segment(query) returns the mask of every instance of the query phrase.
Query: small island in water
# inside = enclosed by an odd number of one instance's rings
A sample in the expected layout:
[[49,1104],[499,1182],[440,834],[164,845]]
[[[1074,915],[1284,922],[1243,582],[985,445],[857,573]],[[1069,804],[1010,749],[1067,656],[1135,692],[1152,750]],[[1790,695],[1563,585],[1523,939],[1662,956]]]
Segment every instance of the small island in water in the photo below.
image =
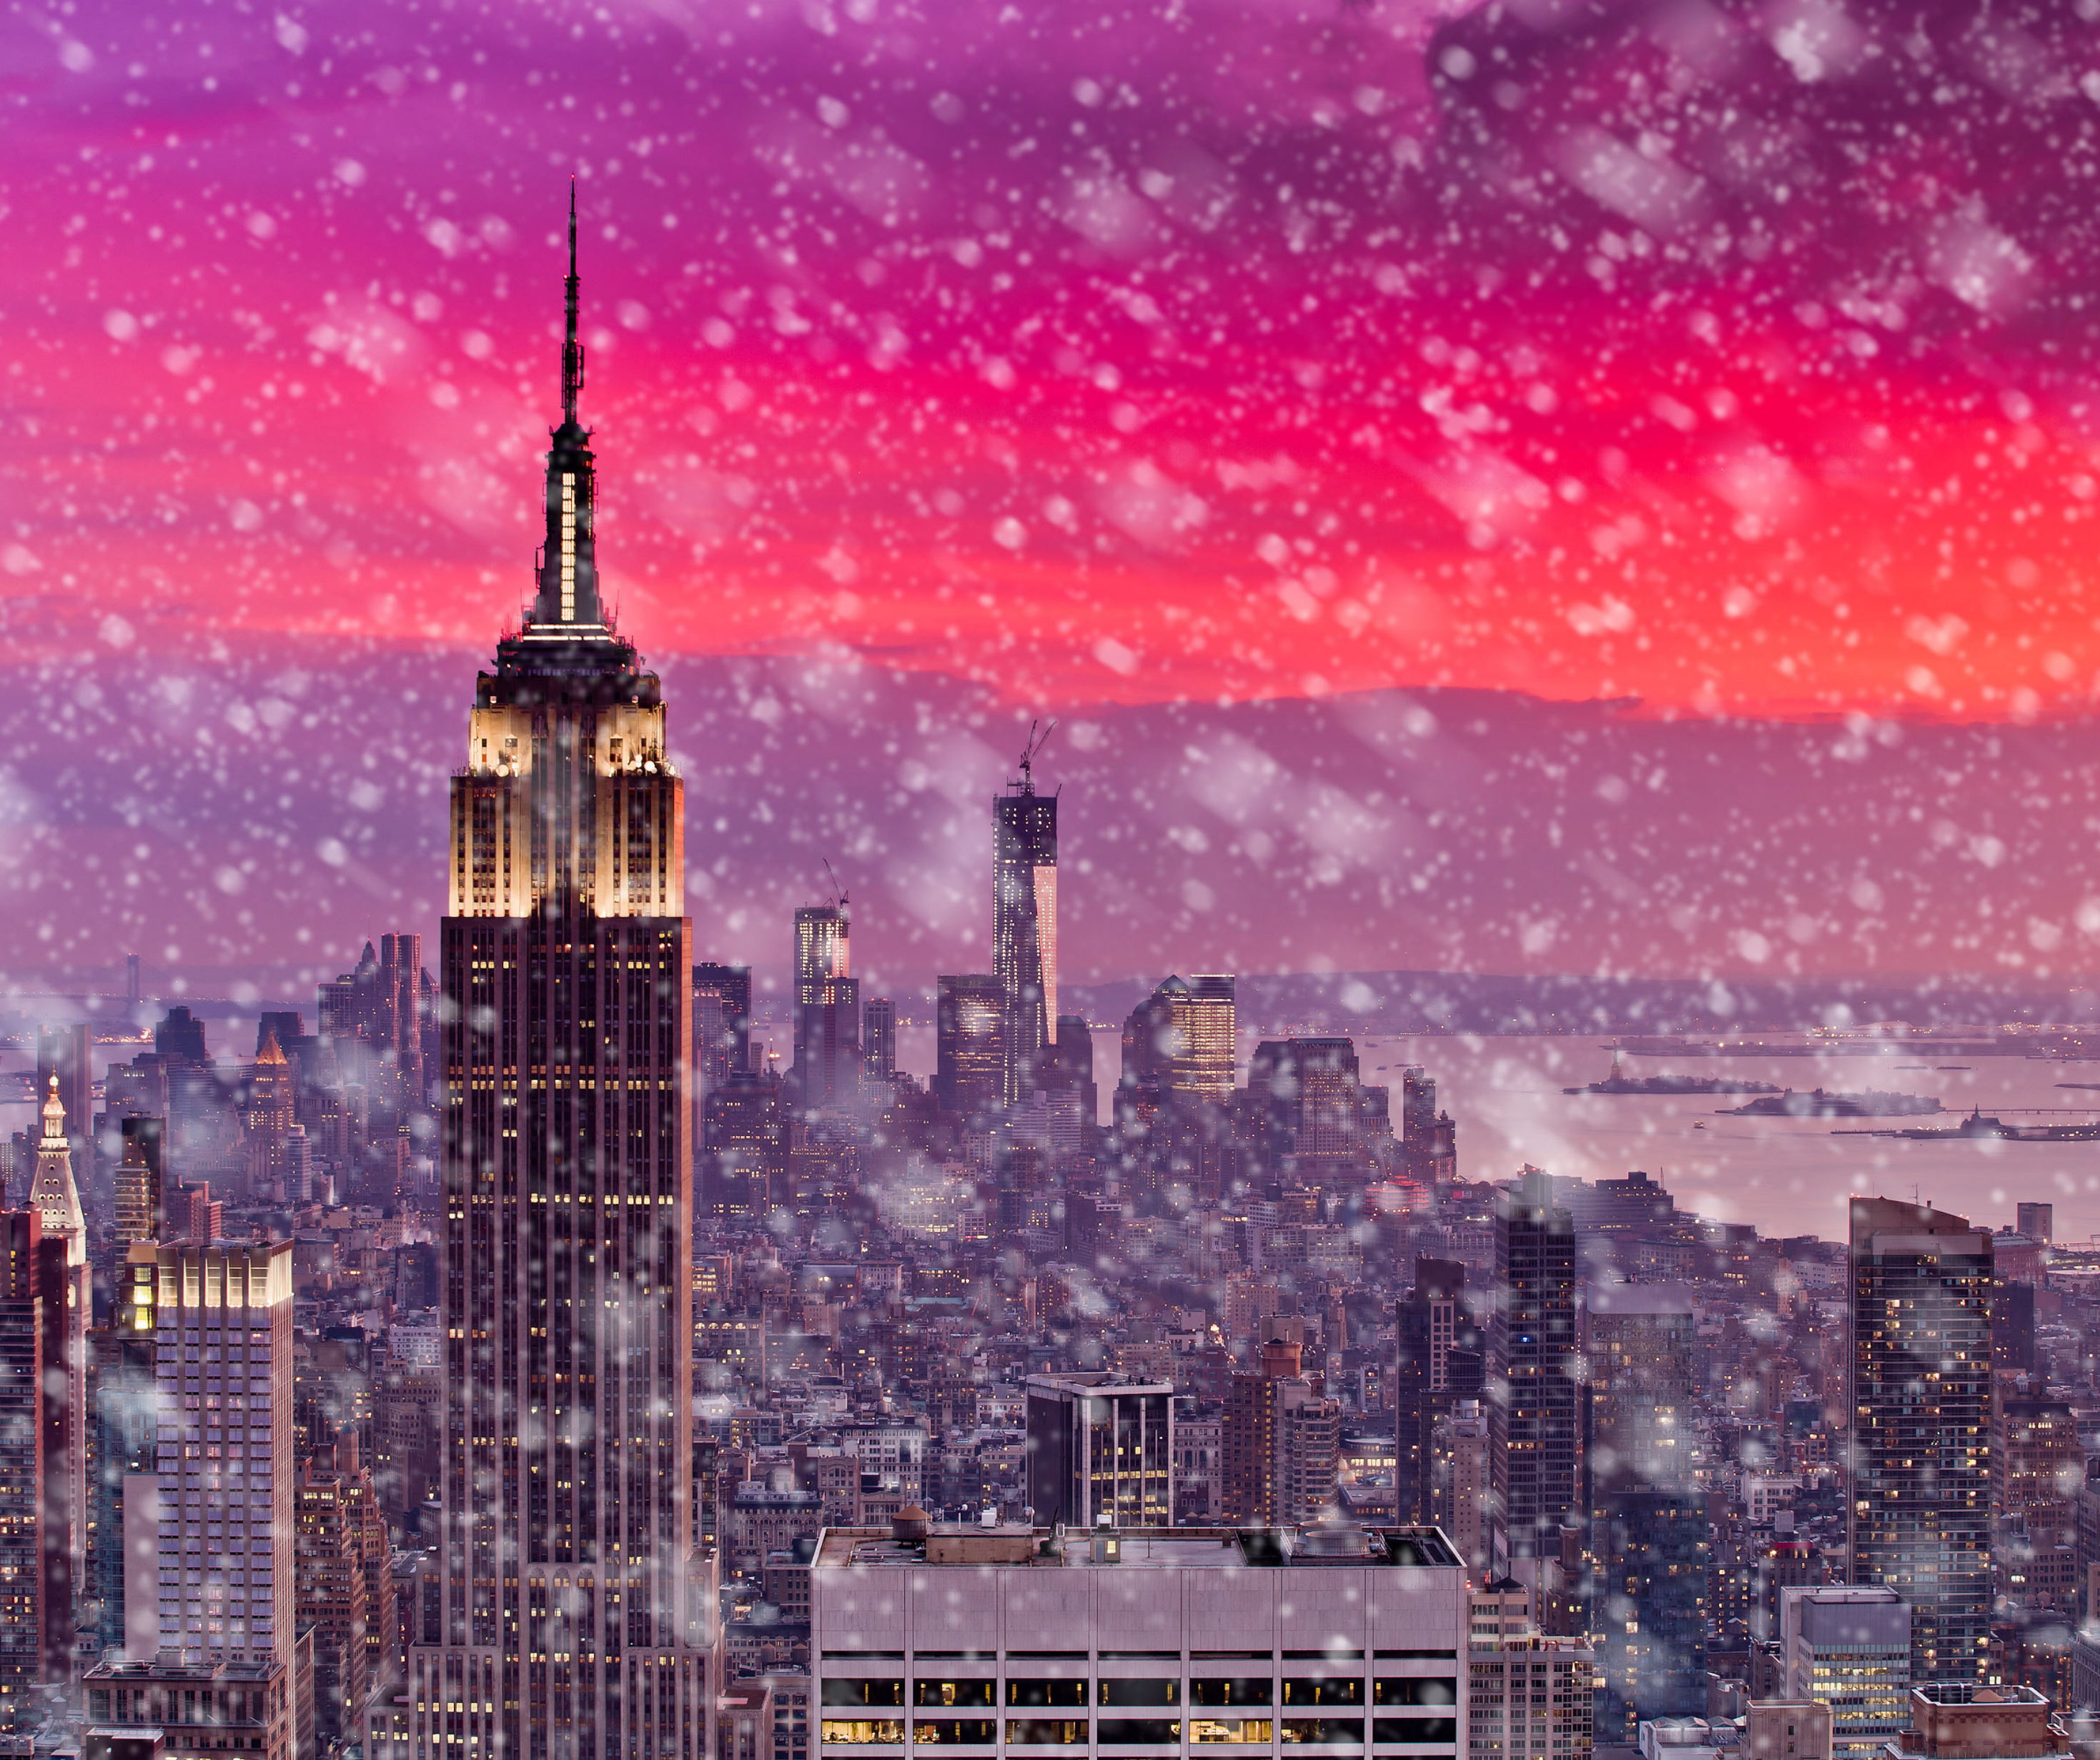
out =
[[1775,1084],[1734,1077],[1695,1077],[1666,1074],[1632,1078],[1625,1074],[1619,1052],[1615,1049],[1608,1073],[1602,1080],[1582,1086],[1565,1088],[1563,1093],[1572,1096],[1587,1094],[1664,1096],[1690,1096],[1731,1094],[1779,1094],[1782,1090]]
[[1819,1088],[1807,1091],[1789,1089],[1758,1098],[1738,1108],[1725,1109],[1727,1115],[1758,1117],[1813,1118],[1850,1118],[1926,1115],[1942,1112],[1942,1102],[1936,1097],[1912,1095],[1870,1089],[1855,1093],[1832,1092]]

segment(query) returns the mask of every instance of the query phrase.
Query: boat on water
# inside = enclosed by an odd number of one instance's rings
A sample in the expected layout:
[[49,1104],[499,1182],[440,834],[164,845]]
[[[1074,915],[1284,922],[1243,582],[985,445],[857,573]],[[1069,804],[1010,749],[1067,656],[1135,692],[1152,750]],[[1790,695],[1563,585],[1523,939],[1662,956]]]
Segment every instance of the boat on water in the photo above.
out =
[[2100,1120],[2064,1124],[2013,1125],[1993,1115],[1982,1115],[1979,1107],[1953,1128],[1905,1127],[1833,1133],[1836,1135],[1859,1135],[1919,1141],[1986,1140],[2013,1142],[2100,1142]]

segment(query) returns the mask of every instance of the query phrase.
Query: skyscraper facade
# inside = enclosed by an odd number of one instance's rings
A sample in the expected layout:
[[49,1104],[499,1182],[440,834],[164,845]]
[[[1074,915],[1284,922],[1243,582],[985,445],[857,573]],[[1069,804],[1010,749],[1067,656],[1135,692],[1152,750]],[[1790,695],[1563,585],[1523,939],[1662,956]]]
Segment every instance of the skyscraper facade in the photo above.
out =
[[42,1309],[39,1269],[41,1218],[33,1208],[0,1211],[0,1718],[11,1722],[42,1676],[43,1641],[42,1580]]
[[1168,1527],[1172,1521],[1173,1389],[1171,1383],[1132,1380],[1129,1376],[1096,1372],[1030,1376],[1026,1385],[1026,1429],[1029,1494],[1037,1523],[1091,1529],[1105,1517],[1114,1527]]
[[545,473],[545,535],[535,598],[477,684],[465,767],[452,777],[450,903],[440,933],[443,999],[445,1406],[441,1437],[440,1639],[412,1653],[410,1740],[418,1760],[697,1760],[709,1723],[708,1683],[686,1621],[706,1616],[690,1575],[690,1111],[683,1102],[690,1019],[690,928],[683,908],[683,785],[670,767],[660,688],[602,605],[594,554],[594,457],[577,411],[583,377],[572,206],[561,425],[553,430]]
[[1009,1106],[1021,1100],[1037,1083],[1036,1063],[1052,1037],[1057,1016],[1057,799],[1035,792],[1030,762],[1024,759],[1019,776],[995,802],[995,834],[994,946],[1004,1019],[1003,1098]]
[[1993,1271],[1992,1236],[1962,1217],[1897,1199],[1854,1198],[1851,1206],[1851,1332],[1846,1406],[1851,1417],[1851,1490],[1846,1506],[1851,1583],[1890,1588],[1910,1607],[1912,1676],[1917,1680],[1977,1680],[1984,1665],[1992,1599],[1990,1547],[1991,1293]]
[[1551,1557],[1559,1552],[1558,1529],[1577,1509],[1578,1378],[1575,1293],[1575,1236],[1570,1213],[1553,1203],[1550,1177],[1530,1168],[1498,1195],[1494,1239],[1498,1296],[1491,1331],[1488,1388],[1496,1511],[1511,1557]]
[[115,1177],[116,1240],[120,1252],[133,1242],[159,1240],[165,1226],[164,1172],[165,1118],[127,1115],[120,1120],[121,1152]]
[[70,1670],[73,1627],[86,1575],[88,1321],[92,1309],[85,1220],[73,1172],[71,1149],[58,1073],[52,1073],[46,1086],[30,1204],[39,1214],[38,1253],[42,1340],[43,1609],[47,1678],[65,1679]]
[[865,1079],[871,1085],[885,1085],[893,1080],[896,1071],[896,1010],[893,1000],[885,997],[871,998],[865,1005],[862,1044]]
[[934,1092],[942,1110],[969,1118],[986,1117],[999,1111],[1004,1100],[1004,991],[996,973],[942,975],[937,979],[937,1033]]
[[1229,975],[1200,975],[1185,979],[1175,974],[1165,980],[1130,1014],[1123,1032],[1122,1087],[1156,1092],[1162,1100],[1190,1105],[1206,1101],[1223,1104],[1232,1094],[1236,1071],[1236,979]]
[[792,1025],[794,1052],[798,1061],[801,1052],[806,1009],[822,1004],[827,992],[836,995],[836,981],[850,978],[850,924],[844,900],[796,909],[794,921],[794,950],[796,985]]
[[1417,1257],[1413,1288],[1396,1306],[1396,1352],[1393,1378],[1396,1483],[1401,1520],[1432,1522],[1434,1432],[1436,1425],[1461,1400],[1478,1402],[1483,1396],[1485,1377],[1484,1343],[1464,1297],[1465,1266],[1456,1261]]

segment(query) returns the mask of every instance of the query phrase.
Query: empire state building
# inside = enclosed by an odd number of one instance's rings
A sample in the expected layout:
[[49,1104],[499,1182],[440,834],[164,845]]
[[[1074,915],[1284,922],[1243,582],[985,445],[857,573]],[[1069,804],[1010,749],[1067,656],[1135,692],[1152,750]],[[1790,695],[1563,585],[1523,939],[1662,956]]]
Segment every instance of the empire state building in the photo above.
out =
[[713,1590],[692,1546],[690,1109],[681,1098],[689,1016],[690,922],[683,917],[683,794],[668,756],[661,690],[602,605],[594,551],[594,458],[577,406],[584,378],[572,192],[561,425],[552,431],[545,474],[545,537],[532,604],[477,682],[464,764],[452,777],[449,902],[440,935],[445,1216],[440,1596],[418,1619],[408,1696],[412,1744],[421,1760],[703,1760],[712,1714],[705,1660]]

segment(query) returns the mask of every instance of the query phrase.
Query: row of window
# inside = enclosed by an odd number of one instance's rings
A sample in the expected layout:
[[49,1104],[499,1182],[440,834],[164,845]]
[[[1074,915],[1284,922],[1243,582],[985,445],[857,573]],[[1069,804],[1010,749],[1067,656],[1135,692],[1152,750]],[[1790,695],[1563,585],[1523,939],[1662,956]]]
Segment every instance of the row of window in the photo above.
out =
[[[1184,1683],[1177,1678],[1104,1679],[1091,1684],[1087,1679],[1008,1678],[1004,1683],[1004,1704],[1021,1708],[1177,1706],[1183,1703]],[[1189,1705],[1207,1707],[1312,1706],[1362,1706],[1365,1684],[1361,1678],[1286,1678],[1279,1685],[1268,1677],[1195,1678],[1186,1683]],[[901,1679],[827,1678],[822,1683],[821,1702],[826,1707],[901,1708],[906,1705],[906,1683]],[[1455,1678],[1383,1678],[1372,1682],[1370,1703],[1379,1707],[1449,1706],[1457,1704]],[[917,1707],[991,1707],[999,1683],[989,1679],[960,1680],[920,1678],[913,1682],[910,1703]]]
[[[1096,1747],[1180,1745],[1183,1722],[1170,1718],[1104,1718],[1090,1723],[1084,1718],[1008,1718],[1004,1724],[1007,1746],[1086,1746],[1091,1739]],[[1286,1745],[1363,1745],[1365,1725],[1361,1718],[1191,1718],[1186,1727],[1191,1744],[1268,1744],[1279,1736]],[[999,1739],[999,1723],[995,1718],[891,1719],[826,1719],[821,1724],[821,1740],[831,1745],[890,1746],[903,1745],[907,1728],[915,1745],[994,1745]],[[1457,1720],[1452,1717],[1370,1719],[1370,1740],[1379,1745],[1450,1745],[1456,1741]]]

